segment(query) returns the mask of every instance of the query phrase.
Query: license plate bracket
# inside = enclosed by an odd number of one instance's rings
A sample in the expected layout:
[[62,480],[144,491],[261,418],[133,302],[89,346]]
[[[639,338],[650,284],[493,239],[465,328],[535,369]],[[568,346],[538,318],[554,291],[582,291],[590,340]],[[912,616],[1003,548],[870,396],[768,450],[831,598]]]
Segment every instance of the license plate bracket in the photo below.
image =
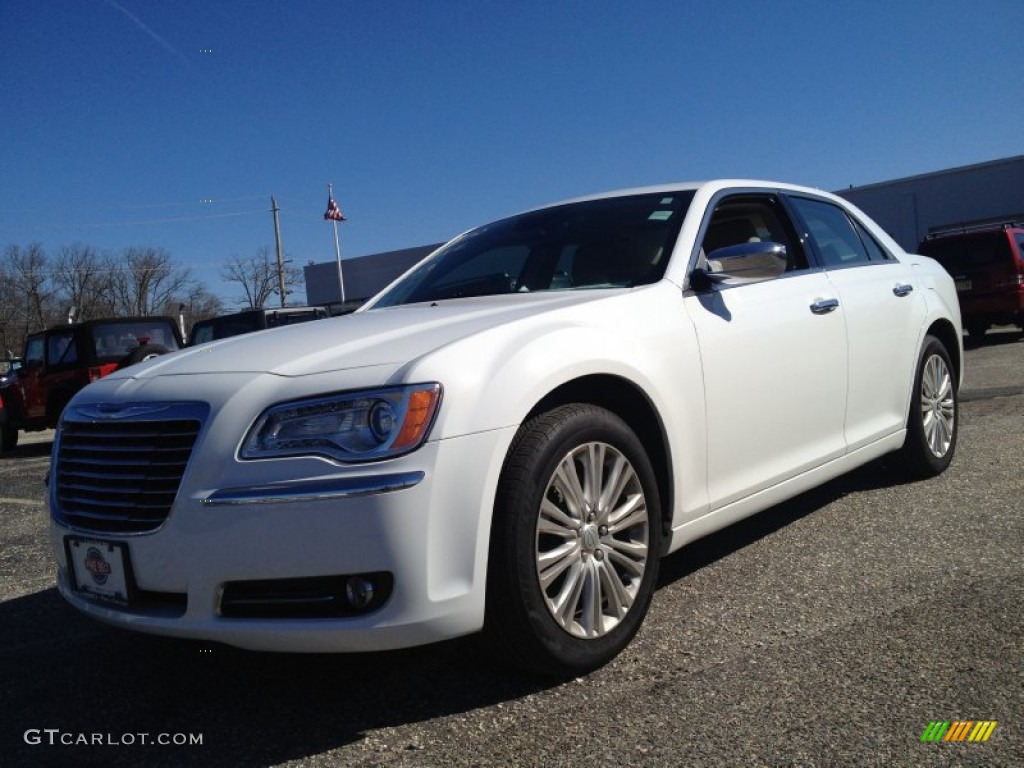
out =
[[128,606],[132,601],[134,589],[128,548],[125,543],[73,536],[67,536],[64,541],[71,587],[76,594],[122,606]]

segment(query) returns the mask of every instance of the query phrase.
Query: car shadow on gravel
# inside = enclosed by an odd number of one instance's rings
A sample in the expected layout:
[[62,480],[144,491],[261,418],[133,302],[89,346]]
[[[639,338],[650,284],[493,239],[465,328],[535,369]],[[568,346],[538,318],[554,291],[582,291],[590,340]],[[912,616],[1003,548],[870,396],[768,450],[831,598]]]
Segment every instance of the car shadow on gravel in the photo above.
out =
[[[51,589],[0,604],[0,688],[4,693],[4,725],[0,748],[11,764],[159,765],[266,765],[304,758],[360,742],[368,730],[429,720],[513,700],[557,684],[530,679],[492,663],[474,637],[403,651],[346,655],[296,655],[247,652],[215,644],[159,638],[111,628],[79,615]],[[202,734],[202,746],[142,746],[137,735],[132,746],[65,746],[57,743],[27,744],[24,734],[30,729],[59,729],[66,740],[97,733],[123,744],[122,734]]]
[[726,528],[692,543],[663,559],[660,565],[658,588],[662,588],[760,540],[804,517],[851,493],[897,487],[914,481],[909,478],[886,457],[874,461],[787,501],[731,525]]
[[1024,332],[1013,330],[1002,330],[998,332],[990,332],[981,337],[972,337],[968,335],[963,338],[965,349],[976,349],[981,347],[998,346],[1018,343],[1024,340]]
[[49,440],[45,441],[28,443],[20,443],[14,448],[0,454],[0,459],[11,459],[33,457],[47,457],[51,454],[53,443]]
[[[368,731],[445,717],[513,700],[559,685],[559,681],[536,680],[499,665],[488,655],[479,636],[403,651],[346,655],[296,655],[247,652],[215,644],[159,638],[111,628],[81,616],[50,589],[0,604],[0,688],[6,696],[3,752],[17,764],[90,764],[99,760],[105,765],[264,765],[299,759],[360,743]],[[876,462],[687,547],[662,562],[660,585],[667,585],[817,510],[848,493],[899,484],[898,474]],[[202,734],[201,746],[142,746],[137,735],[132,746],[64,746],[59,743],[27,744],[24,735],[29,729],[58,729],[66,740],[99,734],[124,745],[124,734]],[[378,760],[371,751],[361,757],[371,764]]]

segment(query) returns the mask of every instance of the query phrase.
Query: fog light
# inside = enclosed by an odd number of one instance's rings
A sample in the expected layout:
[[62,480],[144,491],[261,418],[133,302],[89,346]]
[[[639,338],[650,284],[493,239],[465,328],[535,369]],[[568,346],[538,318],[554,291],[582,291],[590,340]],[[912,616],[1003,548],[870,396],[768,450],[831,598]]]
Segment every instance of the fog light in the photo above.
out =
[[372,582],[364,578],[357,576],[352,576],[347,579],[345,588],[346,598],[350,606],[355,609],[360,610],[366,607],[372,602],[374,595],[374,588]]

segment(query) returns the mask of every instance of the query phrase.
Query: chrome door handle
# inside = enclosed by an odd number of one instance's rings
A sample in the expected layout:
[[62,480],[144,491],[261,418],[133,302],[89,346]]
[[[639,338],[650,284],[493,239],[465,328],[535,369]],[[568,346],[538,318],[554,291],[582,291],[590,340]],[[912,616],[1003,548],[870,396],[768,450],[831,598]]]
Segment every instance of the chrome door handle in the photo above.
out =
[[892,290],[897,297],[901,297],[905,296],[909,294],[913,291],[913,286],[910,284],[896,284]]
[[810,305],[812,313],[821,315],[831,312],[839,307],[839,300],[834,298],[822,299],[817,300]]

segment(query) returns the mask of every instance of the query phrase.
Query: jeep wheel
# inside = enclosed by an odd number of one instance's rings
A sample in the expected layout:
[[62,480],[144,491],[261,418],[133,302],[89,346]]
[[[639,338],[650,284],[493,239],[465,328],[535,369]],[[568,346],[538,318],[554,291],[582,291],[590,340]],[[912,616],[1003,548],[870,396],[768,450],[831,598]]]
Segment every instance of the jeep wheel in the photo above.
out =
[[985,335],[989,327],[989,323],[970,323],[965,326],[969,337],[975,343],[980,343]]

